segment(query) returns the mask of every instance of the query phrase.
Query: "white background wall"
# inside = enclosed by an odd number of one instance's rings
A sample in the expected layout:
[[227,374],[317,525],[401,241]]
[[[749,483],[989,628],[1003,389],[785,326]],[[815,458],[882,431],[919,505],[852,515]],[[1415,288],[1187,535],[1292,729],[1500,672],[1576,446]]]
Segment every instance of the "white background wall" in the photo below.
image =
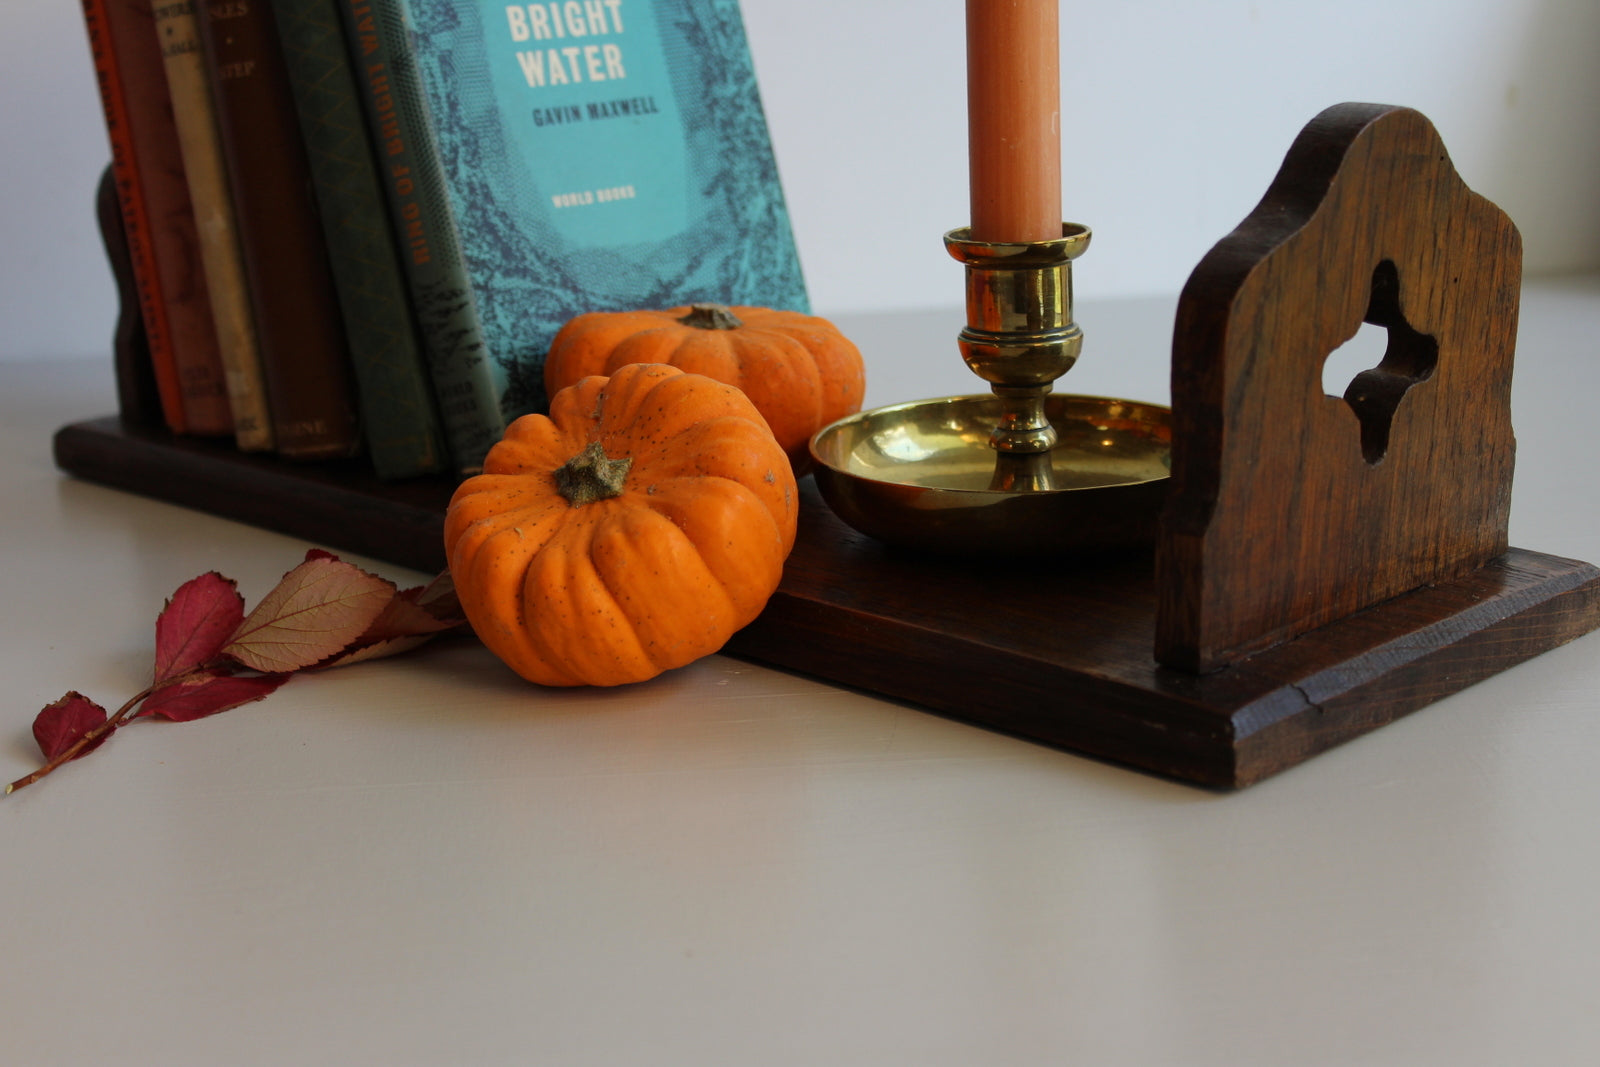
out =
[[[1325,106],[1349,99],[1417,106],[1435,122],[1468,184],[1506,208],[1522,229],[1530,272],[1600,268],[1600,0],[1063,0],[1064,214],[1095,229],[1095,244],[1075,272],[1080,299],[1176,292],[1199,256],[1254,206],[1299,128]],[[743,0],[746,21],[815,309],[824,314],[959,304],[960,268],[942,251],[941,233],[966,222],[963,7],[959,0]],[[0,359],[105,354],[115,312],[92,213],[93,187],[108,156],[79,9],[67,0],[4,0],[0,22]]]

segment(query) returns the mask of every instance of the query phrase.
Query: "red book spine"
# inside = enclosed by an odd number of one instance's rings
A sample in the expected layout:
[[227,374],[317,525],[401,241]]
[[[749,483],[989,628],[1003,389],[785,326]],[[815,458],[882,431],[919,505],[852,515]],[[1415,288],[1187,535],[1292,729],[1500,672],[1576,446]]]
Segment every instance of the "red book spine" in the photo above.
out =
[[84,13],[101,93],[117,185],[166,422],[174,431],[202,434],[232,434],[233,427],[214,322],[198,252],[198,233],[187,187],[152,10],[148,0],[83,0]]
[[163,416],[169,428],[180,433],[186,430],[176,370],[172,358],[170,332],[159,292],[159,283],[150,236],[150,228],[133,148],[120,68],[110,40],[107,0],[82,0],[88,40],[95,69],[112,155],[112,169],[133,278],[157,384]]

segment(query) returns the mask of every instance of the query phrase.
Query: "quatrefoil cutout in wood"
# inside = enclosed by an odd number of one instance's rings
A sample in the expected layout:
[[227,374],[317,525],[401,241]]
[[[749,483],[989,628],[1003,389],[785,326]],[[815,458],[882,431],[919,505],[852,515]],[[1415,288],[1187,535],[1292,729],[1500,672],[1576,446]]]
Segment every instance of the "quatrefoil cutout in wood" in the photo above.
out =
[[[1382,260],[1374,270],[1364,322],[1384,329],[1387,335],[1387,345],[1379,364],[1354,374],[1342,396],[1359,420],[1362,455],[1370,466],[1381,462],[1388,450],[1392,424],[1403,398],[1410,389],[1430,379],[1437,365],[1438,343],[1434,337],[1416,330],[1406,319],[1400,306],[1398,272],[1392,260]],[[1343,345],[1328,356],[1330,362],[1338,357]]]

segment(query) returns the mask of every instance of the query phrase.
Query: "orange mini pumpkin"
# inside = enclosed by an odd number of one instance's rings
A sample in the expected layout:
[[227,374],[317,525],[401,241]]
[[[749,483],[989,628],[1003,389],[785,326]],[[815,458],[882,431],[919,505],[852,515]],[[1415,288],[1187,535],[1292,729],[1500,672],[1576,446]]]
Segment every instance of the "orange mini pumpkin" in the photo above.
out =
[[749,399],[730,386],[664,365],[630,365],[607,377],[591,376],[554,395],[549,416],[529,415],[516,420],[486,457],[484,472],[458,486],[446,512],[445,545],[454,585],[471,626],[486,645],[524,678],[544,685],[614,685],[644,680],[717,651],[736,630],[753,620],[776,588],[796,534],[798,500],[791,466]]
[[825,319],[790,311],[705,303],[662,310],[586,313],[568,322],[553,339],[545,366],[545,384],[550,395],[590,374],[609,374],[617,367],[633,363],[667,363],[741,388],[760,411],[799,472],[809,468],[808,441],[820,428],[859,409],[865,392],[864,364],[858,348]]

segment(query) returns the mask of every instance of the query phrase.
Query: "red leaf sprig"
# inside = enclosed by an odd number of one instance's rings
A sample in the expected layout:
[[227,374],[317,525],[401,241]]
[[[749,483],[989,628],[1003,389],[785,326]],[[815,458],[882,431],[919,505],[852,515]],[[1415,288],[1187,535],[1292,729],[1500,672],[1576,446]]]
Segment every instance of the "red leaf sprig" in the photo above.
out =
[[112,713],[74,690],[43,709],[34,721],[33,733],[46,762],[36,771],[8,785],[6,794],[34,783],[67,762],[94,751],[116,730],[134,720],[158,718],[185,723],[264,698],[301,671],[339,666],[404,652],[440,634],[466,625],[447,573],[425,586],[404,590],[323,550],[313,549],[247,615],[235,582],[212,571],[183,584],[167,602],[157,620],[155,658],[151,684]]

